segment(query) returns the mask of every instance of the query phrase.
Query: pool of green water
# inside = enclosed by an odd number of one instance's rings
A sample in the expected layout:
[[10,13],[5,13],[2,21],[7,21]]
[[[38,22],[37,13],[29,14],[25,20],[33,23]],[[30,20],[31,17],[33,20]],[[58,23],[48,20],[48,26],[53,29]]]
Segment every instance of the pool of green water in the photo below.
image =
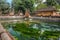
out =
[[15,37],[16,39],[17,40],[60,40],[59,38],[60,36],[60,23],[56,22],[39,22],[41,21],[37,22],[31,22],[28,21],[24,22],[12,22],[10,23],[6,22],[1,24],[5,27],[3,28],[6,28],[11,34],[11,35]]

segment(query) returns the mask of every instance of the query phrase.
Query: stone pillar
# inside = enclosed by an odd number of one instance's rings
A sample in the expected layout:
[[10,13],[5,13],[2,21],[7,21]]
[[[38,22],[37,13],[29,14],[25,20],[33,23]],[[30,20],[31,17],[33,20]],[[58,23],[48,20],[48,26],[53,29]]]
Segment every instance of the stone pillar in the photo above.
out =
[[56,13],[57,12],[53,11],[53,15],[51,16],[56,16]]
[[20,15],[18,16],[23,16],[22,10],[21,12],[20,9],[18,13]]
[[14,9],[10,11],[9,15],[12,16],[14,15]]
[[26,10],[24,17],[28,18],[29,16],[30,18],[29,10]]
[[2,15],[2,11],[0,11],[0,15]]
[[21,16],[23,16],[23,13],[18,14]]

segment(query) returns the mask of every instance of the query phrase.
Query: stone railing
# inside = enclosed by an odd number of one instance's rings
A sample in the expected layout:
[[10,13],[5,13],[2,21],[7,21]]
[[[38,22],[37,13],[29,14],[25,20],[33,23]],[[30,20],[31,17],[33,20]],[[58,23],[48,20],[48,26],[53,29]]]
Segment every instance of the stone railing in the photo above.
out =
[[5,30],[1,24],[0,22],[0,36],[1,40],[15,40],[11,34],[10,36],[10,33],[6,31],[6,28]]

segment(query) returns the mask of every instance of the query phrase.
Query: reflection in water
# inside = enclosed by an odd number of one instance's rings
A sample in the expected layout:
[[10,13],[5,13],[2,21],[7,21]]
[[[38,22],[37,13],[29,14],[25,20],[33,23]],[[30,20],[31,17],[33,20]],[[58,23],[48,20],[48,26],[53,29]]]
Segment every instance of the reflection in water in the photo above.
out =
[[32,28],[37,29],[38,29],[37,24],[34,24],[32,27]]
[[12,27],[11,26],[8,30],[11,34],[19,39],[20,39],[20,33],[15,31],[14,31]]
[[8,30],[12,35],[18,38],[18,40],[36,40],[33,38],[24,37],[24,36],[19,33],[21,32],[18,32],[14,31],[12,27],[11,26]]
[[[60,27],[57,25],[50,24],[46,23],[38,23],[40,24],[35,23],[30,27],[36,29],[40,29],[42,35],[44,32],[45,31],[60,31]],[[8,31],[14,36],[18,38],[18,40],[21,40],[19,39],[24,40],[36,40],[33,38],[24,37],[21,33],[20,35],[20,32],[14,31],[11,25],[9,29],[8,27]],[[43,39],[43,38],[39,38],[39,40],[40,40],[44,39],[42,40],[47,39],[45,38]],[[50,40],[52,40],[51,37]]]

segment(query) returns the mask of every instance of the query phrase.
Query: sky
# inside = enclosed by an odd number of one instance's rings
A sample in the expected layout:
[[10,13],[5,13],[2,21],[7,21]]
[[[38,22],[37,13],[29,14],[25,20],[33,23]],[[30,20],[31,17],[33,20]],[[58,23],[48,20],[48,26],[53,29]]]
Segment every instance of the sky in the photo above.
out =
[[7,0],[8,3],[9,1],[10,5],[12,0]]

